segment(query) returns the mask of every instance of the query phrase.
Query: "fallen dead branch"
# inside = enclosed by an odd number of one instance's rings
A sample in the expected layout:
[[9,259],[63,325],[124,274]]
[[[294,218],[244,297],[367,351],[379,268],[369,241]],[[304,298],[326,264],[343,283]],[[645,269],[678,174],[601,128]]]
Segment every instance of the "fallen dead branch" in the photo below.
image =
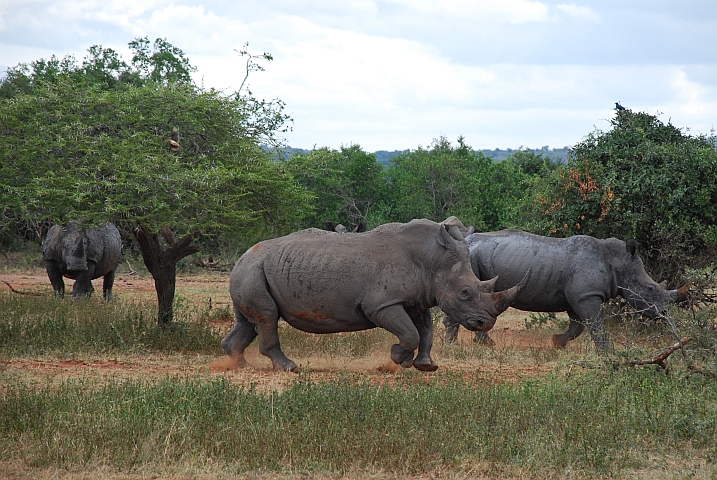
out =
[[23,295],[38,296],[43,296],[43,294],[42,293],[34,292],[28,292],[16,290],[10,283],[4,280],[3,279],[3,283],[5,283],[9,288],[12,293]]
[[682,337],[675,343],[667,348],[659,354],[650,359],[642,360],[634,360],[625,362],[621,362],[611,359],[605,359],[597,364],[586,362],[577,361],[572,363],[568,375],[570,374],[573,365],[591,369],[608,367],[617,368],[631,366],[641,366],[654,364],[660,366],[662,369],[667,370],[666,360],[674,352],[683,348],[685,344],[689,343],[693,339],[690,337]]
[[683,337],[677,342],[672,345],[663,351],[663,352],[649,360],[635,360],[627,363],[624,365],[630,365],[634,366],[641,365],[655,364],[666,370],[668,366],[664,363],[670,355],[676,351],[682,349],[684,345],[693,340],[689,337]]

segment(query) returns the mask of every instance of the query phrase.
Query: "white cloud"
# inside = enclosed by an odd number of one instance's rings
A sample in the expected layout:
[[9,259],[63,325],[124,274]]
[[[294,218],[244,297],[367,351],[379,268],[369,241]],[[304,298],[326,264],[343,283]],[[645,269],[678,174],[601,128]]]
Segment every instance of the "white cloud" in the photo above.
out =
[[423,15],[438,15],[446,17],[453,17],[460,20],[477,20],[519,23],[547,21],[548,17],[548,9],[546,5],[538,1],[520,0],[385,0],[385,3],[399,5],[408,10]]
[[598,13],[589,7],[570,4],[560,4],[555,6],[558,10],[567,16],[573,18],[580,20],[595,21],[599,21],[600,17]]

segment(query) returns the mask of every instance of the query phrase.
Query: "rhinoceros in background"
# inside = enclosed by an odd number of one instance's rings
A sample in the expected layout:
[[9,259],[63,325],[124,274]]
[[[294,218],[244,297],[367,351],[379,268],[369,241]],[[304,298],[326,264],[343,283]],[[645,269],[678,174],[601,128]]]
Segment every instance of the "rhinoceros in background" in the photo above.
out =
[[103,296],[106,300],[110,300],[112,296],[112,289],[116,268],[121,258],[121,238],[118,230],[111,222],[99,227],[83,231],[79,224],[71,221],[67,226],[54,225],[49,231],[43,245],[43,255],[47,272],[56,295],[64,296],[65,287],[63,277],[64,276],[75,280],[72,296],[75,298],[92,294],[93,290],[92,280],[103,276]]
[[497,316],[508,307],[525,282],[501,292],[493,292],[495,281],[479,281],[471,270],[467,244],[454,225],[440,224],[423,219],[404,224],[395,223],[382,225],[371,231],[358,235],[339,234],[317,229],[309,229],[256,244],[237,261],[230,278],[230,292],[237,324],[221,343],[225,351],[239,366],[245,366],[244,349],[259,335],[259,351],[271,359],[274,369],[292,372],[298,366],[281,351],[277,327],[280,316],[295,328],[312,333],[329,333],[364,330],[381,327],[396,335],[400,341],[391,348],[391,361],[404,367],[413,366],[420,370],[435,371],[438,367],[431,358],[433,330],[429,309],[437,305],[471,331],[489,330],[494,324]]
[[[637,252],[637,244],[634,240],[622,241],[614,238],[602,239],[581,235],[564,238],[550,238],[515,230],[504,230],[496,232],[475,233],[466,237],[474,273],[481,279],[498,276],[496,288],[501,288],[520,278],[528,267],[532,273],[527,285],[515,298],[512,304],[514,308],[534,312],[567,312],[571,320],[567,332],[552,337],[553,345],[563,349],[568,342],[581,334],[586,324],[589,328],[597,348],[604,351],[610,346],[604,327],[603,303],[620,295],[634,308],[649,317],[654,318],[664,313],[668,304],[686,298],[687,286],[677,290],[666,290],[665,282],[658,284],[649,277]],[[444,320],[447,330],[446,341],[455,341],[459,324],[447,315]],[[479,332],[476,336],[478,341],[486,339]]]
[[328,221],[324,221],[323,224],[324,230],[340,233],[362,233],[366,231],[367,226],[366,222],[361,222],[357,225],[350,224],[348,229],[342,224],[334,224],[334,222]]

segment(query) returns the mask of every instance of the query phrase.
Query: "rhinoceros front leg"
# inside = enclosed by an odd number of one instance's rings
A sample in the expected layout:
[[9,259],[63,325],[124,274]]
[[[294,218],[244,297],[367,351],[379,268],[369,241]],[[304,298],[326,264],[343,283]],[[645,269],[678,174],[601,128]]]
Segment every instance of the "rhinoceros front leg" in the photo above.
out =
[[419,333],[416,327],[410,317],[401,305],[394,305],[382,308],[375,314],[369,317],[374,324],[385,329],[398,337],[399,343],[392,346],[391,351],[391,360],[395,363],[405,368],[413,366],[414,351],[418,348],[420,340]]
[[64,297],[65,290],[65,286],[62,274],[60,269],[55,261],[46,261],[45,263],[48,276],[52,285],[55,296]]
[[429,310],[424,310],[423,312],[419,312],[413,320],[418,332],[419,336],[418,354],[413,361],[413,366],[417,369],[423,371],[434,371],[438,369],[438,365],[433,361],[430,355],[433,344],[433,325],[431,315]]
[[112,300],[112,293],[113,283],[115,278],[115,274],[116,270],[114,269],[109,272],[103,277],[103,296],[104,300],[108,301]]
[[[575,338],[582,333],[583,329],[587,325],[589,329],[597,350],[604,353],[610,349],[610,343],[604,325],[603,298],[595,296],[582,298],[572,306],[573,313],[568,312],[571,322],[566,332],[559,336],[553,336],[553,342],[556,346],[560,346],[558,342],[562,343],[564,348],[566,342]],[[556,342],[556,337],[560,338]]]

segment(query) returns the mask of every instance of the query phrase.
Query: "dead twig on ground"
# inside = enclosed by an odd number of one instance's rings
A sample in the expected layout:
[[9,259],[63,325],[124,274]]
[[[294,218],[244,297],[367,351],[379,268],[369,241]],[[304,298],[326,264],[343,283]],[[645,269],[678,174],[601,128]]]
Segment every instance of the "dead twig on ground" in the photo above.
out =
[[29,292],[19,291],[14,288],[10,283],[4,280],[3,279],[3,283],[5,283],[9,288],[12,293],[23,295],[38,296],[43,296],[43,294],[42,293],[34,292]]
[[682,349],[684,345],[693,340],[689,337],[683,337],[675,343],[663,351],[663,352],[649,360],[636,360],[626,363],[625,365],[633,366],[655,364],[666,370],[668,366],[664,363],[670,355],[676,351]]

